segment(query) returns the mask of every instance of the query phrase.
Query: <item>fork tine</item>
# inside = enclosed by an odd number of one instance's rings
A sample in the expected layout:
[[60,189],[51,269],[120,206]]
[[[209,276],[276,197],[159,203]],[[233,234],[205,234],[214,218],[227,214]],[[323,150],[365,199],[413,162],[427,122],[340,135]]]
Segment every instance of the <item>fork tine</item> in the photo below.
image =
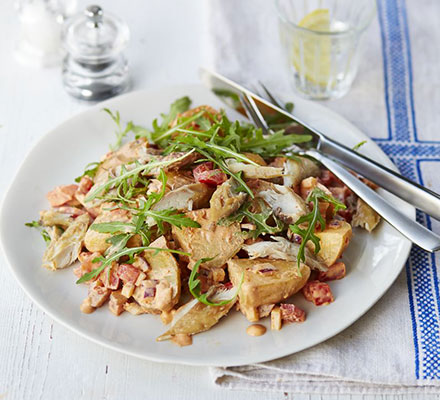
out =
[[266,86],[260,81],[258,81],[259,84],[262,88],[267,96],[273,104],[280,108],[284,110],[285,108],[285,107],[281,101],[274,95],[270,92]]
[[252,120],[258,127],[262,129],[263,134],[269,134],[269,128],[266,122],[261,114],[252,97],[245,93],[240,95],[240,99],[248,114]]

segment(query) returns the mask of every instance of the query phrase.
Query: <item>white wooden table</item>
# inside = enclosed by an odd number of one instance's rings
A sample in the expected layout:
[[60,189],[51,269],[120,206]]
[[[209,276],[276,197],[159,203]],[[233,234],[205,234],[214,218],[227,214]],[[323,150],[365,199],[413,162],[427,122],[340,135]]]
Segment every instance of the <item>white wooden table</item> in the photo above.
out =
[[[0,399],[192,399],[319,399],[319,396],[236,392],[220,390],[214,387],[207,368],[160,364],[132,358],[98,346],[78,336],[53,321],[35,306],[21,290],[8,270],[5,259],[0,255],[0,279],[2,286],[0,293]],[[67,118],[87,108],[87,104],[77,102],[68,96],[62,89],[59,69],[35,69],[19,66],[11,56],[18,25],[11,1],[1,1],[0,9],[0,193],[4,193],[22,160],[40,136]],[[99,4],[125,18],[132,30],[132,40],[127,53],[130,60],[134,89],[147,88],[183,83],[197,82],[197,69],[204,61],[204,17],[206,3],[202,0],[185,1],[175,0],[123,1],[101,0]],[[362,396],[327,396],[323,399],[358,399]],[[402,397],[376,395],[369,399],[394,399]],[[88,3],[80,0],[78,6],[83,7]]]

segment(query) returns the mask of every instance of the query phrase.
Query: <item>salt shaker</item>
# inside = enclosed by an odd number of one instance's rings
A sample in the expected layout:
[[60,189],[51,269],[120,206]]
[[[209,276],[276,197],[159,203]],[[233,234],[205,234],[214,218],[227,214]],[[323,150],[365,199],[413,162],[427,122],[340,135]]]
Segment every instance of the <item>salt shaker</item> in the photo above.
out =
[[20,27],[20,35],[15,50],[16,59],[21,63],[27,65],[43,67],[52,67],[60,64],[62,58],[61,33],[62,25],[65,19],[72,15],[76,10],[77,0],[16,0],[15,3],[19,17]]
[[80,99],[94,101],[102,100],[118,94],[126,90],[129,85],[128,63],[123,53],[129,39],[129,31],[127,26],[122,20],[115,16],[105,12],[97,5],[91,5],[83,12],[73,17],[66,22],[63,28],[63,43],[66,53],[63,64],[63,83],[67,92],[73,96]]

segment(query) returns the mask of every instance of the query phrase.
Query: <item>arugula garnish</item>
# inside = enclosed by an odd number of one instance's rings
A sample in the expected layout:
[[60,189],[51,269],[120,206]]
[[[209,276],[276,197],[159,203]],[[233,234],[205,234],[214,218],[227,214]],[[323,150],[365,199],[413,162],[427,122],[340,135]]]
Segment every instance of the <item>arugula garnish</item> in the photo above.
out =
[[76,178],[75,177],[75,182],[79,183],[84,176],[88,176],[92,179],[94,178],[101,163],[99,162],[92,162],[86,165],[84,173]]
[[[317,187],[315,187],[309,194],[306,200],[306,204],[312,202],[312,211],[309,213],[299,218],[293,225],[289,225],[290,230],[294,233],[300,235],[302,239],[298,252],[297,260],[298,264],[298,272],[300,268],[300,263],[305,261],[305,247],[308,241],[311,241],[314,245],[314,251],[316,255],[320,250],[320,238],[314,233],[318,223],[322,232],[326,227],[326,222],[320,213],[319,204],[319,199],[334,205],[334,213],[341,209],[346,209],[345,205],[334,198],[326,194],[324,191]],[[300,226],[303,224],[307,224],[306,228]]]
[[126,262],[131,264],[134,260],[134,255],[135,255],[146,250],[155,250],[155,255],[160,251],[164,251],[176,254],[189,256],[191,254],[180,251],[166,248],[161,248],[146,246],[141,247],[127,248],[121,251],[117,252],[106,258],[102,256],[96,258],[92,260],[92,263],[102,262],[101,266],[95,269],[88,273],[84,274],[81,278],[76,281],[77,284],[85,282],[91,280],[95,278],[109,265],[113,262],[124,256],[128,256],[131,258]]
[[128,185],[128,179],[139,179],[139,177],[156,168],[163,167],[182,160],[195,150],[190,150],[185,154],[175,159],[158,161],[152,161],[146,164],[133,163],[134,167],[130,169],[122,168],[120,175],[114,178],[110,179],[102,185],[92,190],[85,199],[85,202],[89,202],[110,189],[121,184]]
[[[221,225],[229,225],[234,222],[238,222],[240,223],[246,218],[251,223],[255,224],[255,230],[249,231],[250,237],[256,238],[262,234],[275,234],[281,232],[284,228],[283,222],[274,216],[271,208],[267,207],[263,200],[257,199],[258,204],[261,211],[253,213],[250,209],[253,203],[251,202],[244,203],[237,212],[230,216],[222,219],[217,223]],[[272,226],[268,224],[268,220],[271,216],[276,225]]]
[[42,237],[46,243],[47,246],[51,241],[51,238],[49,234],[43,227],[40,223],[39,221],[31,221],[33,222],[25,223],[25,226],[39,229]]
[[153,120],[152,126],[152,130],[136,126],[133,129],[137,138],[142,137],[146,137],[148,142],[166,146],[166,144],[163,140],[167,138],[180,127],[182,127],[200,117],[203,113],[203,111],[191,117],[185,119],[171,129],[170,124],[176,119],[178,115],[183,113],[188,110],[191,104],[190,98],[186,96],[176,100],[172,103],[168,114],[161,114],[162,120],[160,124],[157,119]]
[[360,147],[361,147],[367,143],[367,140],[364,140],[360,142],[355,145],[352,150],[357,151],[358,151]]
[[110,150],[114,151],[121,147],[123,138],[126,137],[129,132],[133,130],[134,125],[132,121],[129,121],[123,130],[120,119],[120,114],[118,110],[114,115],[108,108],[104,108],[103,111],[110,115],[110,116],[117,126],[117,130],[115,131],[116,137],[116,141],[114,145],[110,145]]
[[210,306],[215,306],[217,307],[225,305],[235,300],[242,285],[244,278],[244,273],[238,288],[235,294],[232,298],[215,303],[210,301],[209,298],[212,293],[209,291],[205,293],[201,294],[201,284],[198,272],[201,264],[208,261],[212,260],[214,258],[202,258],[195,263],[192,270],[189,278],[188,285],[190,292],[195,299],[204,304]]

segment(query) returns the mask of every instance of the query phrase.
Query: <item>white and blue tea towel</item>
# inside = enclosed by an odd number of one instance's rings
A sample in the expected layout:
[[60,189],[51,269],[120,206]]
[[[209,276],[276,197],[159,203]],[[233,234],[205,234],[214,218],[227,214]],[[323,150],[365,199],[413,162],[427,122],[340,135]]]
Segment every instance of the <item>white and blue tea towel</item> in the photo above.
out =
[[[315,347],[285,358],[266,363],[232,368],[212,368],[212,377],[217,385],[231,389],[330,394],[440,394],[440,293],[438,279],[439,255],[435,256],[414,248],[404,270],[390,290],[364,317],[337,336]],[[440,41],[440,2],[425,0],[414,2],[399,0],[379,0],[377,4],[377,18],[366,34],[366,48],[357,79],[350,93],[343,99],[325,104],[342,114],[370,135],[391,158],[404,175],[440,192],[440,53],[437,46]],[[281,62],[274,3],[262,0],[211,0],[208,8],[211,67],[245,84],[259,78],[271,86],[285,92],[287,79]],[[439,232],[440,225],[419,211],[417,215],[418,221]]]

